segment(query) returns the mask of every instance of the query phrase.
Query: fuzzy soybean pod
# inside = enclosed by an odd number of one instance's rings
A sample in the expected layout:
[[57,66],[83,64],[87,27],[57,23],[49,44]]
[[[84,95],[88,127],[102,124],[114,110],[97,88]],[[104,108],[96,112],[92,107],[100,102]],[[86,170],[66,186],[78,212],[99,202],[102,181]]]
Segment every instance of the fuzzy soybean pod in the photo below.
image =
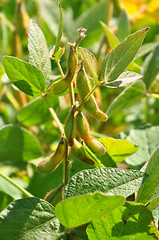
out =
[[69,146],[73,146],[74,144],[74,138],[76,134],[76,126],[74,114],[75,114],[75,106],[73,106],[69,114],[65,124],[65,132],[68,142]]
[[[76,82],[78,92],[81,99],[81,102],[86,97],[91,90],[91,87],[89,78],[86,72],[85,71],[84,66],[81,65],[81,69],[79,70]],[[83,106],[84,106],[85,109],[95,118],[102,121],[106,121],[108,118],[109,117],[105,113],[100,110],[98,106],[95,98],[93,94],[91,94],[91,95],[86,101]]]
[[71,149],[71,154],[77,159],[85,163],[86,164],[90,165],[94,165],[94,161],[86,156],[86,154],[83,148],[83,146],[80,142],[75,139],[74,140],[74,144],[72,148]]
[[76,122],[77,130],[79,137],[83,139],[86,144],[91,150],[91,151],[97,155],[104,155],[106,151],[106,150],[102,143],[101,144],[98,140],[91,136],[89,124],[86,118],[82,112],[80,111],[79,111],[76,116]]
[[70,48],[68,60],[67,74],[66,75],[64,78],[54,82],[49,88],[48,91],[53,94],[55,95],[59,95],[66,91],[68,88],[70,84],[73,79],[74,75],[76,71],[78,61],[78,57],[76,51],[75,52],[72,46],[70,46]]
[[61,138],[60,142],[59,143],[55,152],[51,155],[42,161],[37,165],[37,170],[38,168],[39,172],[44,173],[49,173],[55,170],[61,163],[63,161],[66,154],[66,142],[64,138]]

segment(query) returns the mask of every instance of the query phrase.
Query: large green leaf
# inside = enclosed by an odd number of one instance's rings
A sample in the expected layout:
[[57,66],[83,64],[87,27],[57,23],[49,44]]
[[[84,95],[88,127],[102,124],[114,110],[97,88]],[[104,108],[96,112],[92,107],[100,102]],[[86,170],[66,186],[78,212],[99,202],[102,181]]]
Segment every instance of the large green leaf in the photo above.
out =
[[98,41],[102,34],[102,29],[100,26],[99,21],[108,21],[108,16],[109,2],[111,1],[107,0],[103,0],[103,1],[98,2],[88,9],[75,20],[75,29],[80,28],[81,26],[87,29],[87,37],[82,40],[81,44],[85,46],[86,47],[91,45],[97,41]]
[[[26,105],[21,108],[18,114],[18,121],[19,121],[24,125],[28,126],[39,125],[52,120],[52,117],[44,100],[42,97],[39,97],[31,101]],[[47,97],[51,107],[56,108],[58,104],[58,97],[54,95],[50,94]]]
[[144,163],[148,161],[155,148],[158,146],[159,142],[159,128],[154,126],[150,127],[143,128],[139,129],[132,129],[129,134],[127,138],[128,141],[130,141],[139,146],[139,150],[131,156],[126,159],[126,162],[132,167],[130,168],[139,169],[144,165]]
[[159,146],[158,146],[153,153],[149,161],[145,171],[148,175],[148,177],[141,187],[140,188],[138,192],[137,198],[136,201],[144,204],[148,203],[155,193],[159,184],[159,150]]
[[130,35],[116,47],[109,53],[106,56],[103,63],[102,69],[103,79],[105,82],[108,81],[112,81],[118,78],[121,73],[123,72],[133,59],[138,50],[142,43],[144,39],[147,32],[148,28],[145,28]]
[[143,81],[145,82],[147,89],[148,89],[158,73],[159,73],[159,46],[157,47],[156,47],[154,51],[149,54],[146,58],[143,64],[143,72],[142,70],[143,77]]
[[101,217],[107,213],[108,212],[110,212],[119,207],[125,202],[125,198],[122,196],[105,196],[104,194],[97,192],[93,193],[95,194],[89,194],[81,196],[75,197],[70,198],[63,201],[56,205],[55,210],[55,212],[56,216],[63,225],[68,228],[73,228],[89,222],[96,219]]
[[86,230],[89,240],[102,240],[104,235],[104,240],[111,239],[115,240],[119,239],[132,240],[130,239],[138,240],[145,239],[143,240],[148,240],[157,239],[158,237],[158,232],[156,227],[152,224],[153,218],[151,212],[144,206],[136,203],[130,202],[126,202],[125,205],[109,213],[105,216],[100,219],[97,219],[91,223],[89,225]]
[[51,63],[49,57],[49,53],[45,37],[42,31],[39,27],[35,22],[35,21],[31,19],[30,21],[29,28],[28,42],[29,58],[29,62],[34,65],[42,71],[45,77],[46,81],[50,81],[51,67]]
[[144,83],[142,80],[138,80],[130,85],[126,88],[116,97],[107,110],[107,114],[109,118],[110,117],[122,111],[128,107],[136,103],[142,99],[146,94],[146,88]]
[[105,85],[107,87],[111,88],[115,88],[122,87],[131,83],[142,78],[142,75],[135,72],[127,71],[128,70],[124,71],[115,81],[110,82],[106,82]]
[[39,143],[33,134],[24,128],[17,125],[12,125],[10,124],[0,128],[0,162],[3,161],[17,161],[15,162],[22,161],[26,161],[40,157],[42,155],[42,151]]
[[7,240],[30,240],[32,239],[37,240],[41,239],[42,240],[46,239],[49,240],[53,239],[55,240],[60,238],[65,233],[60,233],[60,224],[58,220],[55,216],[55,214],[53,206],[47,202],[41,199],[37,198],[24,198],[15,201],[9,204],[5,210],[1,212],[0,217],[0,239]]
[[45,86],[45,80],[44,76],[40,70],[36,67],[35,66],[14,57],[6,56],[4,57],[3,58],[3,64],[7,75],[11,82],[22,91],[27,94],[31,96],[37,97],[37,96],[41,95],[44,90]]
[[77,173],[73,176],[72,177],[68,183],[65,189],[65,198],[82,195],[87,193],[91,193],[95,191],[99,191],[104,193],[111,194],[122,195],[126,197],[138,190],[144,180],[147,176],[147,175],[139,171],[133,170],[118,169],[116,168],[107,167],[105,168],[93,169],[89,169],[83,170]]
[[109,155],[113,160],[116,163],[122,162],[126,158],[135,152],[139,149],[138,146],[137,146],[132,143],[125,140],[110,138],[100,138],[102,139],[98,139],[105,147],[107,152]]

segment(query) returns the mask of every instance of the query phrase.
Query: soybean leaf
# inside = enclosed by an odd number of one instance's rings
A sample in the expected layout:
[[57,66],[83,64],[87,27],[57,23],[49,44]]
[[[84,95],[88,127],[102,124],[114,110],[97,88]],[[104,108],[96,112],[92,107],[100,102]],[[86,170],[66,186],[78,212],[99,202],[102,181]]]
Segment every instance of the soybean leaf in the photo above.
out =
[[117,140],[113,138],[100,138],[102,139],[98,139],[105,147],[107,152],[109,155],[113,160],[116,163],[122,162],[126,158],[131,155],[139,149],[139,147],[132,143],[125,140],[117,139]]
[[135,60],[145,55],[153,50],[155,49],[153,48],[156,48],[159,44],[159,40],[158,42],[148,43],[145,44],[140,47],[137,53],[134,58],[134,60]]
[[75,197],[70,198],[63,201],[56,205],[55,210],[55,212],[56,216],[63,225],[68,228],[73,228],[89,222],[97,218],[99,218],[106,214],[106,212],[110,212],[119,207],[125,202],[125,198],[122,196],[105,196],[104,194],[97,192],[93,193],[95,194],[89,194],[81,196]]
[[98,41],[102,34],[102,30],[100,27],[99,21],[106,21],[107,23],[108,18],[109,0],[104,0],[92,5],[89,9],[79,16],[75,21],[75,29],[76,29],[82,26],[83,27],[87,29],[87,37],[82,40],[81,44],[86,47],[91,45],[97,41]]
[[153,218],[151,212],[144,206],[143,205],[131,202],[126,202],[125,205],[109,213],[105,216],[100,219],[97,219],[93,221],[93,222],[89,224],[86,230],[89,240],[99,240],[103,239],[103,235],[105,240],[107,239],[111,239],[115,240],[120,239],[130,240],[133,239],[137,240],[141,239],[148,240],[157,239],[158,237],[158,232],[157,228],[153,224]]
[[145,172],[146,173],[149,175],[145,182],[144,181],[143,186],[141,186],[138,192],[137,198],[136,201],[139,202],[146,204],[152,198],[156,191],[159,184],[159,177],[158,179],[159,173],[159,147],[157,147],[151,156],[147,166]]
[[94,79],[98,79],[98,64],[97,60],[93,54],[91,52],[86,49],[82,48],[80,48],[81,52],[82,52],[82,56],[84,59],[85,60],[90,72],[91,72],[92,76]]
[[159,207],[159,197],[157,197],[153,199],[145,206],[151,211],[154,210],[154,209]]
[[126,139],[139,146],[139,150],[131,156],[129,156],[126,160],[130,167],[134,169],[140,169],[149,159],[154,150],[158,145],[159,141],[159,128],[154,126],[149,126],[149,127],[138,129],[132,129]]
[[35,22],[35,21],[31,19],[29,25],[28,45],[29,55],[29,62],[34,65],[42,71],[44,75],[47,82],[51,81],[50,80],[51,68],[51,63],[49,57],[49,53],[45,37],[42,31],[39,27]]
[[142,78],[142,75],[135,72],[127,71],[127,70],[123,72],[117,79],[117,80],[111,82],[107,82],[106,81],[105,86],[111,88],[115,88],[122,87],[131,83]]
[[142,43],[149,28],[145,28],[145,29],[140,30],[130,35],[116,47],[109,53],[106,56],[104,60],[102,68],[103,80],[106,81],[112,81],[118,78],[121,73],[123,72],[133,59],[138,50]]
[[104,166],[101,162],[96,156],[87,146],[83,145],[83,148],[85,152],[86,156],[88,156],[88,158],[92,160],[95,164],[94,165],[99,168],[100,167],[104,167]]
[[158,65],[159,59],[159,46],[157,47],[156,47],[154,51],[149,54],[146,58],[143,64],[143,72],[142,70],[143,77],[143,81],[145,82],[147,89],[148,89],[158,73],[159,73],[159,63]]
[[57,239],[61,239],[60,236],[62,237],[65,233],[60,233],[60,224],[58,220],[55,215],[54,207],[49,203],[41,199],[33,197],[34,198],[25,198],[17,200],[9,204],[7,208],[1,212],[0,217],[0,238],[4,240],[11,240],[9,239],[15,240],[20,239],[18,240],[32,239],[37,240],[42,239],[40,240],[48,239],[46,240]]
[[137,190],[138,190],[143,180],[148,176],[140,171],[132,170],[119,169],[115,168],[107,167],[105,168],[93,169],[89,169],[83,170],[77,173],[73,176],[72,176],[65,189],[65,198],[68,198],[73,196],[77,196],[96,191],[98,191],[109,194],[109,193],[118,195],[122,195],[125,197],[129,196]]
[[109,46],[111,49],[115,48],[120,42],[113,32],[112,32],[104,22],[100,21],[100,23],[104,30],[106,35]]
[[45,79],[43,73],[36,67],[35,66],[14,57],[6,56],[4,57],[3,58],[3,64],[7,75],[11,82],[18,88],[25,93],[31,96],[37,97],[37,96],[41,95],[44,90],[45,86]]
[[0,128],[0,162],[9,161],[17,161],[15,162],[22,161],[26,161],[40,157],[42,155],[42,151],[40,145],[38,141],[33,134],[24,128],[17,125],[8,124]]
[[130,85],[126,88],[116,97],[107,110],[107,115],[110,117],[124,109],[125,109],[130,106],[140,101],[146,94],[146,88],[144,83],[142,80],[138,80]]
[[[28,126],[39,125],[52,120],[52,117],[49,111],[47,106],[42,97],[39,97],[31,101],[27,104],[21,108],[18,114],[18,121],[19,121],[24,125]],[[58,103],[58,97],[54,95],[50,94],[47,95],[48,102],[49,101],[51,106],[55,109],[57,109]]]
[[125,10],[123,10],[119,18],[118,29],[117,35],[119,40],[121,41],[125,39],[130,33],[130,22],[127,14]]
[[58,33],[55,46],[54,54],[59,50],[61,37],[62,37],[63,29],[63,14],[61,4],[59,3],[60,14],[60,18],[59,27]]
[[12,201],[13,201],[13,198],[3,192],[0,191],[0,213],[3,209],[4,210],[5,207]]

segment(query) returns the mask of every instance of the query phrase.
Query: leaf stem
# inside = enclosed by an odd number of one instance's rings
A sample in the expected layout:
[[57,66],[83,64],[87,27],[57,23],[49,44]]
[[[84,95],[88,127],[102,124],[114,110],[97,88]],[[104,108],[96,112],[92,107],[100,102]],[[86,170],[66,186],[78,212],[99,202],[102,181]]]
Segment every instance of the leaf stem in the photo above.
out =
[[48,109],[53,118],[56,122],[60,131],[62,136],[65,137],[65,132],[63,126],[60,121],[59,118],[58,118],[56,113],[52,107],[51,108],[46,98],[46,95],[44,95],[43,98],[48,107]]
[[99,85],[97,83],[92,89],[86,96],[81,103],[77,109],[78,110],[82,109],[81,108],[91,95],[91,93],[92,95],[95,90]]
[[63,72],[62,68],[60,64],[60,60],[58,59],[56,62],[60,71],[60,72],[62,76],[63,79],[65,76]]
[[155,97],[153,98],[159,99],[159,94],[153,93],[147,93],[147,97]]
[[0,19],[9,27],[12,32],[14,32],[16,29],[14,25],[6,18],[4,14],[0,13]]
[[73,81],[72,81],[69,88],[69,89],[70,96],[71,102],[72,107],[75,103],[74,89],[73,85]]
[[0,176],[2,177],[13,185],[22,192],[25,196],[30,197],[35,197],[33,195],[23,188],[19,186],[8,177],[4,175],[4,174],[0,172]]

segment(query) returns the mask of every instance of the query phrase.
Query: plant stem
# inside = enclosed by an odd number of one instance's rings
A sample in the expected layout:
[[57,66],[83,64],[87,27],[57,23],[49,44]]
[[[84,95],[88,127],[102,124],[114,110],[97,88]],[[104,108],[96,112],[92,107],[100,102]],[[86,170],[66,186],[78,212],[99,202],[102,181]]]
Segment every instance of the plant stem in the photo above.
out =
[[62,76],[63,79],[65,76],[63,72],[62,68],[60,64],[60,61],[58,59],[56,62],[60,71],[60,72]]
[[22,192],[25,196],[30,197],[35,197],[33,195],[23,188],[19,186],[8,177],[6,176],[2,173],[0,173],[1,178],[2,177],[13,185]]
[[9,27],[12,32],[14,32],[16,29],[14,25],[3,15],[5,14],[0,13],[0,19]]
[[91,93],[92,95],[95,90],[99,85],[97,83],[92,89],[83,100],[77,109],[78,110],[80,110],[83,105],[91,95]]
[[65,132],[63,126],[60,121],[59,118],[58,118],[56,113],[52,107],[51,108],[46,98],[46,96],[43,96],[43,98],[48,107],[49,111],[53,118],[56,122],[61,133],[61,135],[65,137]]
[[159,94],[153,93],[147,93],[147,97],[155,97],[153,98],[159,99]]
[[64,160],[63,171],[63,183],[64,185],[62,193],[62,198],[64,201],[64,191],[65,187],[68,182],[70,178],[70,170],[69,166],[70,162],[70,150],[67,142],[66,141],[67,146],[66,144],[66,155]]
[[71,101],[71,102],[72,107],[75,103],[74,89],[73,86],[73,81],[72,81],[69,88],[70,97]]

